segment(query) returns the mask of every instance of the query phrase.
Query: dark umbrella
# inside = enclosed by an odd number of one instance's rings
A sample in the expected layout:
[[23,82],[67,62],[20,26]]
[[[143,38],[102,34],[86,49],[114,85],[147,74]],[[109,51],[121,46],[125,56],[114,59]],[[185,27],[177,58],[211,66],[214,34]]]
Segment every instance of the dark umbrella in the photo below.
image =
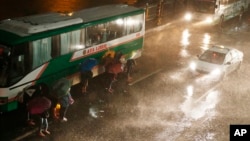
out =
[[94,66],[98,64],[96,63],[98,63],[96,59],[92,58],[88,58],[88,59],[81,63],[81,68],[80,68],[82,72],[87,71],[91,71]]
[[109,66],[111,67],[108,68],[108,72],[111,73],[117,74],[123,71],[122,66],[122,64],[120,63],[116,63]]
[[62,78],[55,82],[52,88],[53,90],[53,94],[55,94],[58,98],[63,96],[67,94],[71,86],[71,84],[69,80],[65,78]]
[[34,98],[27,103],[27,107],[30,114],[40,114],[47,110],[51,107],[51,102],[48,98],[44,97],[37,97],[35,98]]

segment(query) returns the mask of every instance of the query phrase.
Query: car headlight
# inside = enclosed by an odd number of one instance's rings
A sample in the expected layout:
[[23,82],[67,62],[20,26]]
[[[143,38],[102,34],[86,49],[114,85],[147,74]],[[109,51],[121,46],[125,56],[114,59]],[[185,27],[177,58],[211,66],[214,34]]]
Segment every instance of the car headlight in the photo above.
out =
[[211,17],[207,17],[205,20],[206,23],[212,23],[213,19]]
[[191,62],[189,66],[189,68],[193,71],[195,71],[197,66],[195,62]]
[[221,70],[217,68],[218,69],[214,69],[211,73],[213,75],[220,75],[222,71]]
[[184,17],[185,20],[187,21],[191,21],[192,19],[192,14],[190,13],[186,13]]

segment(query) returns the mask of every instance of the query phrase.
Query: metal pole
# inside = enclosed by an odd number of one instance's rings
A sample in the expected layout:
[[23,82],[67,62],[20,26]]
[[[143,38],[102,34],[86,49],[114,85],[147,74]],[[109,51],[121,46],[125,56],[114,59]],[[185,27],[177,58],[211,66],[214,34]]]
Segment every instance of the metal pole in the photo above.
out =
[[146,5],[145,11],[146,15],[144,16],[146,16],[146,20],[148,20],[149,12],[149,6],[147,2]]
[[160,25],[162,21],[162,16],[163,4],[163,0],[159,0],[159,2],[157,6],[157,25]]

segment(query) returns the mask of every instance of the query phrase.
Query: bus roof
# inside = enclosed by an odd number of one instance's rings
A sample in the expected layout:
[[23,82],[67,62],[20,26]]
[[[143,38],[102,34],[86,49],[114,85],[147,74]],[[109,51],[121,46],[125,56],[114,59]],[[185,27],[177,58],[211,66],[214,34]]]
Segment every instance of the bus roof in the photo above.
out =
[[[10,19],[0,21],[0,44],[2,43],[8,45],[12,45],[20,43],[26,40],[33,40],[37,39],[58,33],[52,32],[53,30],[58,29],[64,27],[65,31],[59,31],[62,32],[70,31],[66,29],[73,26],[85,24],[99,20],[103,20],[107,18],[112,18],[128,14],[132,14],[136,12],[141,12],[145,11],[141,8],[138,8],[122,4],[116,4],[114,5],[107,5],[85,9],[66,14],[60,13],[49,13],[37,15],[33,15],[29,16]],[[44,34],[37,34],[42,33]]]

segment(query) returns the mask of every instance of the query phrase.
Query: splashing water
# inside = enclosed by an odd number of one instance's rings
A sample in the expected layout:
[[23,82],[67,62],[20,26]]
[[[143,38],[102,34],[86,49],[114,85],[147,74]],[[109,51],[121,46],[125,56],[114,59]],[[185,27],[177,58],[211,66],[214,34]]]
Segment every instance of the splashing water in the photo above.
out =
[[[208,93],[206,97],[205,101],[195,101],[192,97],[188,96],[184,102],[180,107],[181,109],[187,117],[189,117],[195,120],[196,120],[205,116],[205,115],[208,116],[207,112],[209,111],[211,112],[215,107],[218,102],[218,93],[217,91],[213,91],[209,93]],[[209,114],[210,116],[212,115],[210,114]]]

